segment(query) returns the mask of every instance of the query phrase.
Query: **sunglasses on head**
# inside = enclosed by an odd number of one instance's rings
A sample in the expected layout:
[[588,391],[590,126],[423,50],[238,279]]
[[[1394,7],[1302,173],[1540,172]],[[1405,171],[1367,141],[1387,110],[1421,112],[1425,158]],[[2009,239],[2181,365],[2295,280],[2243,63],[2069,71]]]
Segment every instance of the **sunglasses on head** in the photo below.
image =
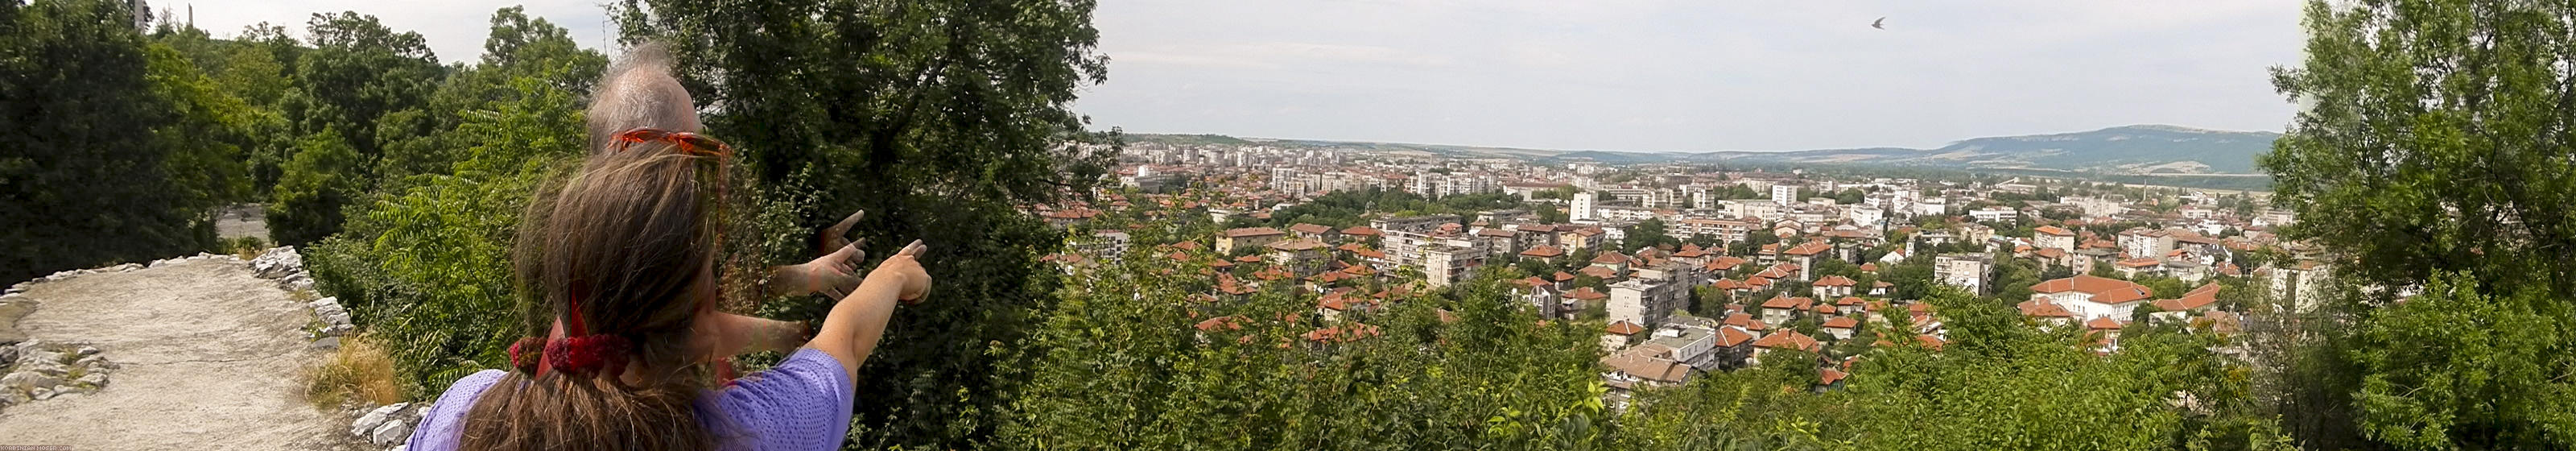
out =
[[730,146],[712,137],[690,132],[676,132],[655,128],[645,127],[632,129],[617,134],[614,138],[615,150],[621,152],[638,143],[661,141],[673,144],[684,153],[700,155],[731,156],[732,150]]

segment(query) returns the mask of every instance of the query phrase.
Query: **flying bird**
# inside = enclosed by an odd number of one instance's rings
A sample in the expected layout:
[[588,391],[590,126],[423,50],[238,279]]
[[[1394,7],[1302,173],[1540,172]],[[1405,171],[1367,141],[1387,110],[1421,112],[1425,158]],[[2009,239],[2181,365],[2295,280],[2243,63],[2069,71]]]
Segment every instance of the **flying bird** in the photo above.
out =
[[1885,17],[1882,17],[1877,19],[1877,20],[1870,24],[1870,26],[1876,29],[1884,30],[1884,23]]

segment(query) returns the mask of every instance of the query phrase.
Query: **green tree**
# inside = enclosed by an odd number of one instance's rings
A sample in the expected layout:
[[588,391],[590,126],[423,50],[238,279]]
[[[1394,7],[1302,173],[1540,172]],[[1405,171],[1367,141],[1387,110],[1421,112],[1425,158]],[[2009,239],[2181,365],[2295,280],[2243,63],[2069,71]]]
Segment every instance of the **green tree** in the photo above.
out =
[[[150,50],[120,1],[62,0],[37,2],[0,1],[0,124],[0,140],[13,143],[0,152],[0,207],[0,267],[0,278],[16,280],[58,270],[167,257],[212,246],[211,202],[231,198],[236,185],[219,172],[237,159],[223,137],[230,129],[224,96],[206,89],[201,76],[183,59],[166,49]],[[208,143],[181,143],[191,133],[210,134]]]
[[335,129],[326,129],[322,132],[309,135],[297,142],[292,158],[282,169],[282,175],[271,196],[272,204],[266,215],[272,238],[281,244],[301,244],[319,240],[338,230],[344,214],[344,207],[365,193],[368,185],[361,174],[362,158]]
[[1666,224],[1660,219],[1651,218],[1640,222],[1628,228],[1622,247],[1632,250],[1653,246],[1666,246],[1677,248],[1681,245],[1681,241],[1668,234]]
[[2288,235],[2316,240],[2361,261],[2385,263],[2338,268],[2352,276],[2380,283],[2421,284],[2435,273],[2477,269],[2482,282],[2544,283],[2556,297],[2576,295],[2576,246],[2576,209],[2576,164],[2565,157],[2565,144],[2576,139],[2576,109],[2561,107],[2576,89],[2549,74],[2576,58],[2566,47],[2576,39],[2560,31],[2576,25],[2559,5],[2450,1],[2415,3],[2371,1],[2339,6],[2311,1],[2306,13],[2308,57],[2301,67],[2276,70],[2275,83],[2282,92],[2308,105],[2259,163],[2276,178],[2274,202],[2314,219],[2285,228]]
[[1160,449],[1325,449],[1502,447],[1524,449],[1559,449],[1596,447],[1609,429],[1592,344],[1599,326],[1563,322],[1543,323],[1527,310],[1507,303],[1498,270],[1460,285],[1457,298],[1415,296],[1389,300],[1383,312],[1352,311],[1333,323],[1315,317],[1312,294],[1286,287],[1270,287],[1244,302],[1180,304],[1194,289],[1161,272],[1176,265],[1164,259],[1135,259],[1081,273],[1059,293],[1062,301],[1019,351],[1031,352],[1026,382],[1011,400],[993,446],[1008,448]]
[[[2299,378],[2271,383],[2276,408],[2290,414],[2351,421],[2347,424],[2292,421],[2290,430],[2306,441],[2340,445],[2367,439],[2407,449],[2568,448],[2565,379],[2571,347],[2563,332],[2571,321],[2567,299],[2576,298],[2576,226],[2576,174],[2565,154],[2576,110],[2565,107],[2576,91],[2557,74],[2576,57],[2566,30],[2576,26],[2565,5],[2462,1],[2310,3],[2305,13],[2306,58],[2299,67],[2275,70],[2274,83],[2282,93],[2306,106],[2259,164],[2275,178],[2273,203],[2309,219],[2281,230],[2289,238],[2310,240],[2329,249],[2337,276],[2354,286],[2426,287],[2425,294],[2399,304],[2392,289],[2343,290],[2315,311],[2284,316],[2324,323],[2289,332],[2321,331],[2318,339],[2292,336],[2271,339],[2294,344],[2267,374]],[[2336,321],[2366,333],[2333,333]],[[2452,315],[2459,310],[2483,312],[2475,318]],[[2534,413],[2553,406],[2561,413]]]
[[[434,129],[427,113],[394,114],[423,106],[446,72],[418,33],[392,31],[374,17],[350,12],[312,15],[308,28],[314,47],[296,57],[295,88],[281,102],[281,110],[300,138],[294,147],[297,153],[311,149],[347,149],[353,164],[303,165],[303,169],[340,171],[334,174],[309,174],[303,180],[333,179],[347,185],[353,193],[368,191],[378,179],[378,166],[385,156],[385,143],[430,134]],[[300,197],[293,204],[281,199],[270,210],[272,238],[282,244],[303,244],[338,232],[343,210],[354,196],[325,194]],[[280,176],[279,193],[284,194],[297,161],[308,158],[291,154]],[[324,138],[340,140],[335,146],[309,142]]]
[[[915,237],[932,245],[926,264],[943,278],[934,302],[908,310],[890,325],[886,342],[913,344],[877,350],[860,381],[854,439],[863,446],[970,447],[1004,421],[998,408],[1021,367],[988,351],[1025,340],[1051,307],[1057,271],[1037,261],[1063,243],[1058,233],[1019,209],[1026,205],[1054,203],[1066,193],[1085,193],[1102,179],[1116,137],[1086,131],[1084,118],[1070,109],[1080,87],[1104,81],[1107,59],[1097,52],[1091,2],[847,1],[810,0],[731,4],[670,0],[628,0],[612,7],[625,39],[667,41],[683,63],[679,73],[700,102],[724,106],[706,117],[710,132],[735,143],[748,170],[772,189],[764,199],[785,220],[768,235],[773,263],[811,259],[811,233],[859,208],[870,212],[858,228],[880,256]],[[778,303],[770,313],[786,319],[819,318],[828,306],[821,302]]]
[[2358,398],[2361,430],[2370,437],[2410,450],[2471,449],[2564,449],[2576,446],[2576,437],[2559,432],[2576,429],[2576,382],[2565,378],[2576,359],[2563,352],[2569,342],[2568,309],[2562,302],[2545,297],[2540,287],[2527,287],[2512,296],[2479,293],[2471,276],[2436,276],[2421,295],[2386,309],[2377,320],[2367,322],[2354,353],[2364,375]]
[[[458,124],[436,135],[413,138],[457,147],[431,155],[396,156],[446,169],[379,183],[375,191],[354,200],[365,208],[351,208],[345,231],[313,246],[306,254],[317,282],[351,308],[354,320],[376,336],[401,338],[388,340],[402,387],[411,397],[434,396],[450,382],[473,371],[504,365],[503,350],[521,331],[519,308],[533,308],[519,300],[510,266],[515,234],[531,195],[553,183],[586,151],[581,101],[587,86],[565,87],[560,81],[597,78],[603,56],[576,48],[564,30],[524,16],[513,7],[494,13],[493,34],[522,42],[518,45],[487,44],[487,53],[521,49],[516,57],[490,58],[450,79],[440,95]],[[289,180],[352,173],[342,170],[289,171]],[[337,155],[354,165],[354,151],[299,152],[298,161],[314,155]],[[572,49],[531,55],[526,48]],[[310,145],[331,146],[343,140],[315,139]],[[296,198],[281,194],[281,204]]]

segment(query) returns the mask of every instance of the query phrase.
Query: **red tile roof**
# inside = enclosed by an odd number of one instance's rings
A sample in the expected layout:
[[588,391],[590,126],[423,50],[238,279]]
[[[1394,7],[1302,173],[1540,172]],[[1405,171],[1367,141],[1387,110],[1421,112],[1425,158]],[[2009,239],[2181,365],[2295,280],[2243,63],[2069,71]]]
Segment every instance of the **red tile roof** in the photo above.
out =
[[2160,309],[2167,311],[2185,311],[2197,309],[2208,306],[2216,302],[2215,297],[2222,287],[2216,283],[2210,283],[2194,289],[2179,298],[2173,299],[2158,300],[2153,303]]
[[1760,305],[1767,309],[1784,309],[1795,308],[1799,306],[1797,302],[1791,298],[1782,296],[1769,299]]
[[1829,276],[1821,278],[1811,284],[1811,286],[1828,287],[1845,287],[1854,286],[1858,283],[1848,277],[1838,276]]
[[1604,329],[1607,333],[1619,335],[1632,335],[1646,330],[1643,326],[1633,322],[1622,320],[1609,325]]
[[1752,335],[1742,330],[1730,327],[1728,328],[1721,328],[1718,332],[1718,345],[1722,347],[1735,347],[1746,343],[1754,339]]
[[1831,249],[1831,245],[1820,241],[1811,241],[1800,245],[1783,252],[1792,255],[1811,256],[1824,251]]
[[2091,329],[2117,329],[2123,326],[2121,323],[2108,317],[2098,317],[2086,322],[2087,327]]
[[1590,287],[1581,287],[1567,291],[1564,295],[1564,297],[1581,300],[1595,300],[1606,299],[1607,295],[1595,290]]
[[2072,318],[2074,314],[2059,306],[2049,302],[2034,299],[2020,303],[2016,306],[2025,316],[2041,318]]
[[1222,235],[1229,238],[1239,238],[1254,237],[1276,235],[1284,235],[1284,232],[1268,227],[1252,227],[1246,228],[1229,229],[1223,232]]
[[1214,331],[1221,328],[1227,330],[1238,330],[1242,328],[1241,322],[1243,319],[1237,316],[1218,316],[1198,323],[1194,326],[1197,330],[1204,331]]
[[2089,301],[2105,304],[2114,304],[2144,300],[2151,296],[2152,292],[2149,288],[2129,281],[2086,275],[2079,275],[2074,277],[2047,281],[2031,286],[2033,292],[2043,294],[2053,294],[2073,291],[2089,294]]
[[1794,331],[1784,331],[1766,336],[1755,342],[1755,347],[1768,348],[1785,348],[1798,349],[1813,352],[1821,349],[1820,343],[1813,338]]
[[1617,272],[1609,268],[1597,266],[1590,266],[1578,270],[1579,273],[1603,279],[1608,279],[1617,277]]

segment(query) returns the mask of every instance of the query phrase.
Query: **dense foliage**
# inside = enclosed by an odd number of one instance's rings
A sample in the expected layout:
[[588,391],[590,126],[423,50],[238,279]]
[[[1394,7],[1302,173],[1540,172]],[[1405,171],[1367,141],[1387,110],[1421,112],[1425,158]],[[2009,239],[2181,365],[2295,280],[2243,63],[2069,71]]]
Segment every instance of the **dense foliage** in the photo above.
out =
[[213,208],[242,198],[250,185],[241,176],[250,118],[244,104],[170,46],[145,36],[122,3],[102,0],[22,1],[0,0],[0,125],[0,169],[0,279],[17,280],[58,270],[142,261],[213,248]]
[[[1085,119],[1069,109],[1079,87],[1104,80],[1107,60],[1097,52],[1091,1],[873,1],[813,0],[737,3],[666,0],[629,0],[611,7],[626,39],[668,41],[680,56],[682,77],[702,104],[723,105],[705,117],[710,131],[742,149],[742,161],[769,189],[761,200],[772,222],[764,250],[773,262],[797,262],[815,256],[811,233],[860,208],[869,212],[858,228],[874,255],[885,255],[914,238],[930,244],[926,267],[941,279],[930,302],[899,314],[862,372],[853,437],[859,446],[965,447],[993,431],[1016,366],[988,349],[1024,340],[1053,304],[1055,274],[1038,261],[1062,245],[1061,235],[1018,208],[1085,192],[1104,175],[1113,147],[1082,145],[1111,138],[1086,131]],[[828,306],[821,302],[774,302],[763,307],[770,316],[797,320],[819,318]]]
[[2310,2],[2306,10],[2307,58],[2302,66],[2276,71],[2276,86],[2306,106],[2261,164],[2277,179],[2278,201],[2303,219],[2286,233],[2324,245],[2345,287],[2286,304],[2283,333],[2273,335],[2270,403],[2285,415],[2303,417],[2285,424],[2303,443],[2323,448],[2468,449],[2566,449],[2576,446],[2576,325],[2576,237],[2576,166],[2566,148],[2576,136],[2576,89],[2564,68],[2576,60],[2576,7],[2563,3],[2456,1]]
[[[1164,270],[1197,271],[1220,256],[1196,253],[1187,261],[1176,261],[1142,250],[1118,265],[1081,273],[1063,291],[1063,302],[1029,343],[1032,352],[1028,383],[1011,403],[997,446],[1014,449],[1348,449],[1498,447],[1528,449],[1564,448],[1595,443],[1608,431],[1594,364],[1596,346],[1591,326],[1545,321],[1508,303],[1493,278],[1457,291],[1458,297],[1431,295],[1390,300],[1380,313],[1353,312],[1332,323],[1317,315],[1311,291],[1275,285],[1243,301],[1200,300],[1206,285],[1160,275]],[[1328,328],[1336,333],[1322,340],[1308,334]],[[1203,321],[1218,324],[1203,330],[1192,326]]]
[[605,62],[600,55],[575,48],[563,29],[510,8],[496,12],[483,63],[466,69],[440,88],[442,103],[460,106],[438,114],[458,119],[455,128],[421,138],[459,147],[440,152],[449,159],[413,155],[402,159],[446,169],[388,180],[352,212],[343,232],[314,246],[307,256],[319,282],[353,309],[353,315],[394,352],[405,390],[414,396],[433,396],[451,381],[471,371],[501,366],[503,347],[523,333],[517,309],[521,302],[510,272],[513,239],[527,201],[585,152],[579,93],[551,80],[593,78]]

